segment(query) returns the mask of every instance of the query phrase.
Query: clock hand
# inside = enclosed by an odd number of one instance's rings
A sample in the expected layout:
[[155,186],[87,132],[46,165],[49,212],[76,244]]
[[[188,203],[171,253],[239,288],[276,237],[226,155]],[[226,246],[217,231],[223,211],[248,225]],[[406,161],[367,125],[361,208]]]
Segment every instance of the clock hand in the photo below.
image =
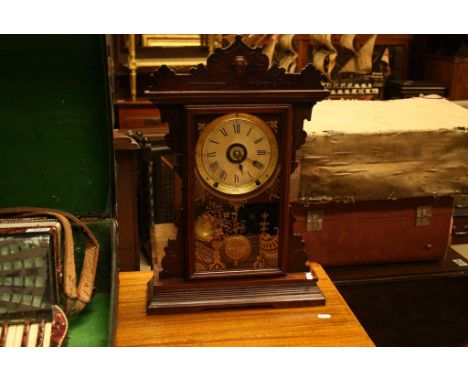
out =
[[260,162],[257,160],[252,160],[248,158],[245,159],[248,160],[254,167],[258,169],[262,169],[264,168],[264,164]]
[[243,167],[241,163],[239,163],[239,168],[242,174],[244,174],[243,169]]

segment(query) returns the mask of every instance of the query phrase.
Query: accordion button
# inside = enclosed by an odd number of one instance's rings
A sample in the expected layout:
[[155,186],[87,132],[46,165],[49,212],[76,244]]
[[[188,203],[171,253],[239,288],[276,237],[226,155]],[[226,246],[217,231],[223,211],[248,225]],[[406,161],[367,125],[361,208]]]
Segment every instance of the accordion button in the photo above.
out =
[[31,324],[31,326],[29,330],[29,333],[27,346],[30,347],[36,347],[38,334],[39,324],[37,323],[33,323],[35,324]]

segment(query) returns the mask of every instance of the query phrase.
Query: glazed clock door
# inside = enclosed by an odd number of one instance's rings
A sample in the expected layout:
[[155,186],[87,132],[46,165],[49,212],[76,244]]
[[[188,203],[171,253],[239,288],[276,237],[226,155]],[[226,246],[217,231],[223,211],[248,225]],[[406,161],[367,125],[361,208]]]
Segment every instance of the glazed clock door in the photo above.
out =
[[281,199],[279,188],[283,155],[279,151],[279,143],[285,113],[255,113],[244,111],[231,112],[228,111],[217,114],[207,114],[203,113],[192,115],[194,137],[192,190],[193,200],[189,224],[193,233],[191,257],[189,274],[190,278],[202,278],[225,277],[268,274],[279,274],[283,272],[281,264]]

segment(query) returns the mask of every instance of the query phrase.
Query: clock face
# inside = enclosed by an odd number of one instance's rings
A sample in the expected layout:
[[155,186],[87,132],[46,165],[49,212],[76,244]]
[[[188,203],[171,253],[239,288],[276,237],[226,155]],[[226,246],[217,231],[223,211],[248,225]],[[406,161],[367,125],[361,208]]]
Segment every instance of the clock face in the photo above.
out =
[[275,134],[265,122],[256,116],[242,113],[233,113],[216,118],[203,129],[198,139],[195,150],[196,166],[199,177],[210,190],[234,197],[252,195],[256,194],[269,184],[278,170],[278,146]]

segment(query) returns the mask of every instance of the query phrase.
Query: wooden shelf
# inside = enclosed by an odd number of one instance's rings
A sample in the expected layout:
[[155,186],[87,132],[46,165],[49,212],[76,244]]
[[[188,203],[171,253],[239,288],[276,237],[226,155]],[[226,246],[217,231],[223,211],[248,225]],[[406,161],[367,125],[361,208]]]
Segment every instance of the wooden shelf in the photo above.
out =
[[319,277],[318,286],[326,297],[326,305],[306,308],[276,308],[223,309],[193,313],[146,316],[146,285],[153,275],[152,272],[130,272],[120,273],[120,282],[118,326],[116,337],[116,346],[373,346],[373,343],[319,264],[312,264],[313,268]]

